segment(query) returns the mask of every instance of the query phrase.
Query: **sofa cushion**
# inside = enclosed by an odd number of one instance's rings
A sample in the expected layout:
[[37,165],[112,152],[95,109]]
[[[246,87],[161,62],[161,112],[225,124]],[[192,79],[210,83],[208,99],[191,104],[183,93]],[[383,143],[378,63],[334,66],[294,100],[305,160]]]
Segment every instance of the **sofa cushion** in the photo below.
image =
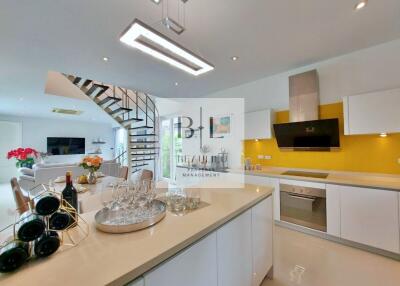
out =
[[20,167],[18,171],[23,175],[30,176],[32,176],[33,178],[34,174],[34,170],[30,169],[31,168],[22,167],[21,168]]
[[25,175],[21,175],[19,178],[19,180],[26,180],[31,182],[35,182],[35,178],[33,176]]

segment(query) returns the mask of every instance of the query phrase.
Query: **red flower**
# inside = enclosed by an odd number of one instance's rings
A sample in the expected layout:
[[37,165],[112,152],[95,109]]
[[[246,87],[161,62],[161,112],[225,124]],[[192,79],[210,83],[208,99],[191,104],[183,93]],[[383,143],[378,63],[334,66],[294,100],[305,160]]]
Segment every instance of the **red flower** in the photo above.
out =
[[19,160],[25,160],[29,157],[32,157],[28,155],[33,155],[33,158],[34,157],[38,157],[38,153],[35,149],[31,148],[17,148],[19,149],[11,150],[7,153],[7,159],[16,158]]
[[19,155],[19,159],[22,160],[26,160],[27,158],[27,154],[25,152],[21,152]]

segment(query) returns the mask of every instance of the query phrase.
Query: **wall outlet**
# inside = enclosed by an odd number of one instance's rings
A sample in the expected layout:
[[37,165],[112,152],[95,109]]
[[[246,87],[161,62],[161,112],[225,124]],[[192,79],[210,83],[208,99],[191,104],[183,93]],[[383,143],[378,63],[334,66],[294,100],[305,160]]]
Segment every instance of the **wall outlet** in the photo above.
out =
[[258,155],[257,158],[260,159],[264,159],[264,156],[262,155]]
[[[271,160],[272,158],[272,156],[270,155],[265,155],[264,158],[266,160]],[[399,158],[399,160],[400,160],[400,159]]]

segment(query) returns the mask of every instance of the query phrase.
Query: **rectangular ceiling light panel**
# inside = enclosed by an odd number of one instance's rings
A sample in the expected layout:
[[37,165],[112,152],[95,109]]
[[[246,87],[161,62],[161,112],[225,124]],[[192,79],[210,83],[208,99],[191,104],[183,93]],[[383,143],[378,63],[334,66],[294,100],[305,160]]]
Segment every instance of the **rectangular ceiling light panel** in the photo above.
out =
[[[120,41],[126,44],[152,56],[184,71],[196,76],[210,71],[214,69],[214,67],[203,59],[184,48],[172,40],[156,31],[140,21],[135,19],[129,27],[125,30],[120,38]],[[146,41],[140,40],[146,37]],[[188,65],[184,62],[190,63]],[[161,49],[157,47],[163,47]]]

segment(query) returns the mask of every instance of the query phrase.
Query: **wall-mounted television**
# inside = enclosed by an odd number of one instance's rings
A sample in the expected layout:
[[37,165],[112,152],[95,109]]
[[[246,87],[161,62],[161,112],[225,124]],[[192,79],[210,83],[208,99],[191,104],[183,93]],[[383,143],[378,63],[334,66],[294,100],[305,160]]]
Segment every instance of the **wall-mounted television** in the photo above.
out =
[[55,137],[47,137],[47,153],[53,155],[66,155],[81,154],[85,154],[85,138]]

